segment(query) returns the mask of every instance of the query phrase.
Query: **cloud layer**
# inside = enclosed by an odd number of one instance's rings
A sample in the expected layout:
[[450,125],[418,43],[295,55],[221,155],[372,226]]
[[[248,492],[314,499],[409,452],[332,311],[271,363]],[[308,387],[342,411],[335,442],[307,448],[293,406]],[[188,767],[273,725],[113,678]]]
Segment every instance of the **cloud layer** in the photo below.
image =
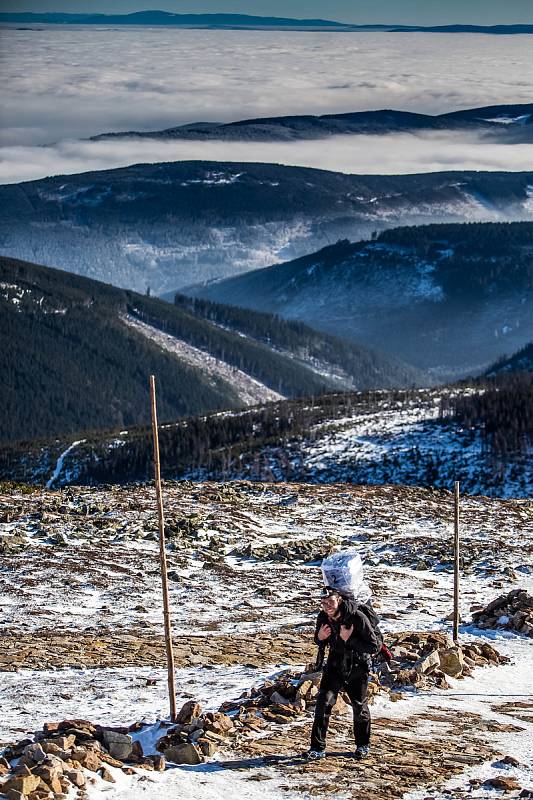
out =
[[317,141],[302,141],[290,143],[202,142],[174,142],[140,139],[120,139],[91,142],[68,140],[51,147],[33,146],[12,146],[2,148],[2,160],[0,164],[0,183],[11,183],[54,175],[113,168],[139,163],[152,163],[164,161],[195,160],[266,162],[313,167],[351,173],[374,174],[397,174],[455,170],[494,170],[511,171],[530,170],[533,163],[533,145],[505,145],[489,142],[473,135],[433,133],[424,135],[394,134],[386,136],[339,136]]
[[[473,139],[395,137],[393,153],[388,139],[316,142],[293,145],[171,144],[125,142],[90,144],[74,140],[108,131],[158,129],[197,120],[232,120],[255,116],[350,111],[391,107],[433,113],[495,103],[530,101],[533,93],[533,61],[530,57],[531,37],[412,34],[350,34],[151,29],[58,27],[39,30],[1,30],[3,126],[0,130],[2,169],[0,180],[12,181],[138,162],[190,158],[274,161],[358,172],[409,172],[443,168],[521,169],[528,155],[522,146],[479,145]],[[60,142],[45,149],[34,146]]]

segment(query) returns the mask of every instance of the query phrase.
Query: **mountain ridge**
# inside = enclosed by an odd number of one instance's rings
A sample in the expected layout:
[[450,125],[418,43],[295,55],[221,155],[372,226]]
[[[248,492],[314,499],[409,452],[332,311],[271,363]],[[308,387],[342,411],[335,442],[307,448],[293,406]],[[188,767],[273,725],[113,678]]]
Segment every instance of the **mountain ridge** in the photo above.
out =
[[321,19],[301,19],[278,17],[267,17],[254,15],[214,13],[210,14],[181,14],[156,10],[146,10],[127,14],[108,14],[9,12],[0,12],[0,22],[15,24],[22,23],[97,25],[104,24],[145,25],[170,25],[195,28],[294,29],[336,30],[341,32],[374,31],[392,32],[465,33],[514,34],[524,34],[533,33],[533,24],[501,24],[486,26],[479,25],[457,24],[434,26],[401,25],[393,24],[353,24]]
[[340,239],[358,240],[386,227],[440,221],[533,219],[533,172],[474,172],[456,171],[410,175],[355,175],[308,168],[256,163],[185,161],[130,166],[0,186],[0,251],[6,256],[66,269],[143,293],[149,285],[155,295],[177,290],[193,283],[237,274],[302,256]]
[[97,141],[121,138],[134,138],[178,140],[291,141],[293,140],[323,138],[336,135],[377,134],[405,132],[465,130],[494,135],[499,140],[517,140],[518,134],[522,134],[521,140],[529,141],[533,135],[533,103],[521,103],[465,109],[434,115],[391,109],[311,115],[291,115],[237,120],[229,123],[203,122],[191,123],[155,131],[129,131],[105,133],[91,137],[89,141]]

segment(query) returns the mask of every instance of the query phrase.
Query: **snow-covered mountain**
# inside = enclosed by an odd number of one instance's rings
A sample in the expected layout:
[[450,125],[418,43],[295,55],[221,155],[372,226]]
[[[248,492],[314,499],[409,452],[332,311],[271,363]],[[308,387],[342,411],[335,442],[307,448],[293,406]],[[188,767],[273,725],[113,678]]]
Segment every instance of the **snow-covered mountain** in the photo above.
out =
[[51,178],[19,184],[0,186],[0,250],[4,255],[54,266],[133,290],[161,294],[193,283],[241,273],[304,255],[341,238],[357,239],[393,225],[443,221],[533,219],[533,173],[456,172],[398,176],[363,176],[268,164],[204,162],[176,162],[132,167]]
[[533,250],[533,223],[436,225],[388,230],[372,240],[356,243],[340,242],[309,256],[236,277],[185,289],[191,295],[278,314],[288,318],[311,322],[316,327],[375,346],[423,368],[432,370],[436,376],[461,376],[480,373],[498,358],[524,346],[533,337],[533,285],[531,275],[531,261]]

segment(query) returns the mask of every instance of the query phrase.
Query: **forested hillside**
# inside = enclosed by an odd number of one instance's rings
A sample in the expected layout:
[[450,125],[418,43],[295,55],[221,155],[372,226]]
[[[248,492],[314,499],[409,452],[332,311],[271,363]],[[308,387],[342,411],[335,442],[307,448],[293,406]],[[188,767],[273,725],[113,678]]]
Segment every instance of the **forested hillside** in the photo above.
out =
[[390,229],[374,236],[372,240],[353,243],[344,240],[305,257],[206,285],[197,285],[184,290],[192,296],[278,314],[286,318],[301,320],[323,330],[376,347],[447,379],[484,372],[498,357],[524,346],[533,337],[533,222],[439,224]]
[[[434,389],[333,394],[278,402],[230,414],[214,414],[186,419],[163,427],[160,432],[162,472],[166,479],[221,480],[302,481],[314,483],[401,484],[447,488],[460,479],[464,492],[527,498],[533,489],[533,469],[529,453],[533,444],[533,376],[522,374]],[[0,478],[35,483],[49,482],[53,475],[53,485],[91,484],[151,479],[151,433],[149,427],[88,437],[70,450],[71,439],[6,449],[0,459]],[[55,462],[62,464],[58,473]]]
[[[2,339],[2,415],[0,425],[0,441],[5,442],[116,427],[120,428],[149,422],[148,379],[151,372],[157,375],[160,388],[160,420],[173,420],[182,416],[222,409],[237,408],[270,399],[318,394],[335,389],[418,385],[422,379],[421,373],[349,343],[326,338],[321,347],[321,335],[303,326],[280,353],[268,343],[268,335],[259,341],[225,329],[191,310],[61,271],[0,257],[0,335]],[[306,348],[312,339],[315,351],[323,353],[320,361],[306,358]],[[339,368],[346,352],[348,356],[346,369]]]
[[58,267],[143,293],[149,285],[154,294],[173,292],[193,283],[238,274],[307,254],[341,238],[356,240],[393,225],[443,221],[533,219],[530,195],[533,172],[515,173],[489,172],[451,172],[416,175],[356,175],[272,164],[186,161],[170,163],[141,164],[119,169],[97,171],[0,186],[0,252],[4,255]]

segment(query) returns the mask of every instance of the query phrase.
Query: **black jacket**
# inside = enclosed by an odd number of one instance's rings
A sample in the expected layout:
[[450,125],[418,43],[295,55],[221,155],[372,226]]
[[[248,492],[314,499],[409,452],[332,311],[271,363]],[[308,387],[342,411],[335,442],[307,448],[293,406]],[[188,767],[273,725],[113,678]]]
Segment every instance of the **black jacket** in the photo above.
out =
[[[317,618],[314,641],[320,647],[329,646],[329,653],[325,669],[339,672],[344,675],[348,675],[353,669],[369,669],[371,664],[371,656],[379,650],[380,644],[368,619],[364,612],[360,611],[357,602],[347,598],[342,600],[339,610],[340,614],[338,619],[330,620],[324,611],[320,611]],[[323,624],[329,625],[332,630],[331,636],[322,643],[318,638],[318,631]],[[353,623],[354,629],[349,639],[345,642],[340,635],[341,624],[349,628]]]

